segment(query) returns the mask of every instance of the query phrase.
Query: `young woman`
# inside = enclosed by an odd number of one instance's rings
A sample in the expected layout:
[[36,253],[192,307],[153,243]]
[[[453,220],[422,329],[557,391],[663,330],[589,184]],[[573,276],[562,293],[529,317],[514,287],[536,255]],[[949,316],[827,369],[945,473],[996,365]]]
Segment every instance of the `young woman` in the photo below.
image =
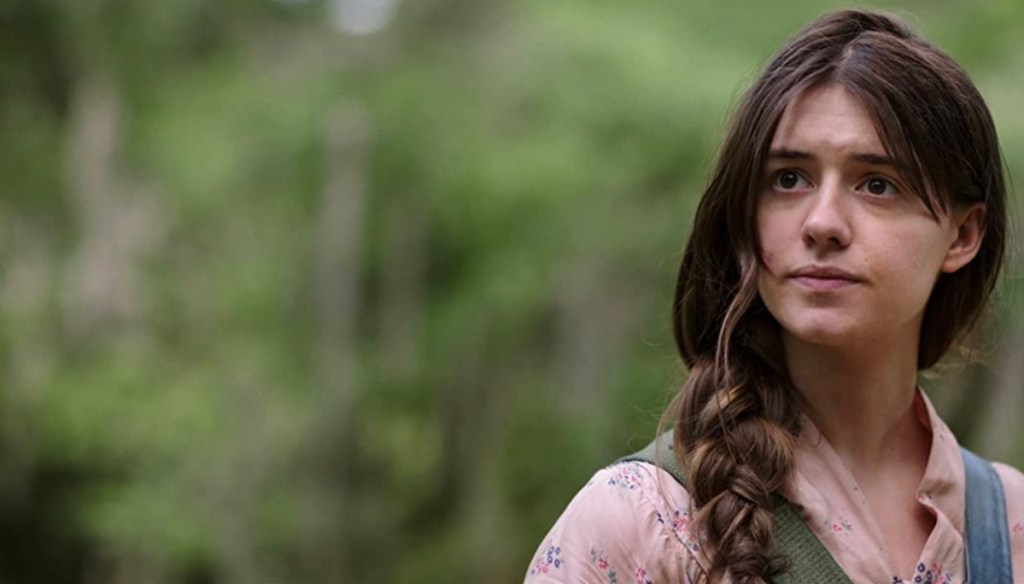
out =
[[[979,584],[1024,577],[1024,475],[1011,467],[979,461],[996,495],[967,488],[973,467],[916,383],[917,372],[933,366],[976,320],[995,283],[1004,252],[1006,218],[1004,178],[995,129],[985,103],[960,66],[891,16],[861,10],[824,15],[793,38],[762,72],[739,105],[701,202],[679,272],[673,311],[675,339],[690,376],[664,418],[673,433],[658,446],[669,462],[622,461],[598,472],[571,503],[543,541],[528,571],[526,582],[763,582],[784,580],[803,550],[824,548],[823,558],[855,583],[964,583],[968,566],[1004,562],[1001,576],[973,576]],[[778,553],[780,539],[789,538],[792,525],[781,520],[780,509],[791,509],[810,539],[800,539],[795,553]],[[969,495],[992,508],[988,524],[966,511]],[[805,581],[834,581],[823,575]]]

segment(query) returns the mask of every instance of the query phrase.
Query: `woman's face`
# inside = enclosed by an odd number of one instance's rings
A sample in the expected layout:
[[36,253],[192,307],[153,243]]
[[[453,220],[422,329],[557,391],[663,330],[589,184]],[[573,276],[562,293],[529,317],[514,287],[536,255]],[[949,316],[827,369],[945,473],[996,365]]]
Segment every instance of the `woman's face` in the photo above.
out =
[[980,242],[980,212],[935,219],[918,197],[908,191],[895,164],[886,154],[868,112],[857,98],[836,84],[809,90],[788,106],[773,137],[757,207],[757,222],[764,266],[757,283],[765,305],[787,334],[809,343],[841,347],[885,339],[913,339],[915,349],[925,304],[941,271],[956,271],[972,259]]

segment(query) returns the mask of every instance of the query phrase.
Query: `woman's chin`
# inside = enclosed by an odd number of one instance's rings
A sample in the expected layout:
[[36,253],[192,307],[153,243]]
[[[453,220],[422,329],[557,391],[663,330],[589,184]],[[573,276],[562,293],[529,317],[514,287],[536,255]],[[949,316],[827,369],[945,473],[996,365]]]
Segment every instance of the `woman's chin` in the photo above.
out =
[[869,337],[861,327],[856,326],[857,323],[815,320],[808,322],[801,322],[783,323],[782,327],[785,334],[804,343],[834,347],[854,346],[862,342]]

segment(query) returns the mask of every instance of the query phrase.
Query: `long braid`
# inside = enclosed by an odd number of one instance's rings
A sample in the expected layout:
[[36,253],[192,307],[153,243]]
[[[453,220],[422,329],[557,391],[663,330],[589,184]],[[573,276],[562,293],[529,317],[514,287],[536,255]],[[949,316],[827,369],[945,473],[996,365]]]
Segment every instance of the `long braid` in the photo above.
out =
[[737,583],[765,581],[785,568],[785,559],[770,556],[773,541],[772,516],[775,495],[783,488],[792,467],[793,438],[800,417],[788,385],[778,375],[782,368],[774,322],[764,314],[756,293],[756,262],[747,262],[739,292],[727,308],[714,354],[691,363],[689,378],[674,404],[676,452],[686,453],[691,495],[700,510],[696,520],[705,534],[702,544],[713,565],[709,578],[717,581],[727,570]]

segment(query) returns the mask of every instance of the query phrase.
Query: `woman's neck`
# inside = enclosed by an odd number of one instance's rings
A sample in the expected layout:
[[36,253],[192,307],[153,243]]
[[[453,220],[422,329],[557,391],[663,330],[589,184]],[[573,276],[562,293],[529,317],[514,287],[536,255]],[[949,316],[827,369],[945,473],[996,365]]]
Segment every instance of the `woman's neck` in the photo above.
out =
[[917,343],[901,339],[876,339],[853,348],[838,349],[804,342],[783,331],[783,343],[791,378],[802,400],[805,412],[848,466],[868,470],[883,467],[889,462],[926,453],[931,434],[917,420],[914,408],[917,366]]

